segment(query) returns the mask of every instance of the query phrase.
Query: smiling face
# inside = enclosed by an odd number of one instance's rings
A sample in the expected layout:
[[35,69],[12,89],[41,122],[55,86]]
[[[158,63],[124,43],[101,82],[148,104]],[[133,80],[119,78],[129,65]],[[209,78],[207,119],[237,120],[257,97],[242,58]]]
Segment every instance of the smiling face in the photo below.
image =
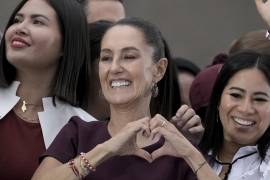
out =
[[134,27],[126,25],[116,25],[107,31],[101,43],[101,52],[99,66],[99,75],[103,92],[107,101],[111,104],[128,104],[142,101],[149,105],[151,97],[151,88],[155,82],[158,82],[162,77],[166,69],[166,64],[164,65],[167,61],[162,59],[156,63],[153,62],[153,55],[154,49],[146,43],[143,33],[141,31]]
[[237,73],[230,79],[223,92],[221,97],[221,101],[219,107],[219,113],[221,122],[223,127],[224,137],[226,141],[235,143],[241,146],[246,145],[252,145],[256,144],[257,140],[263,135],[269,126],[270,122],[270,87],[266,78],[262,72],[255,68],[242,70]]
[[6,54],[8,61],[18,69],[34,69],[39,70],[51,68],[56,68],[60,57],[62,53],[62,39],[57,19],[57,16],[53,8],[44,0],[28,0],[25,4],[18,12],[14,19],[14,23],[8,28],[5,35],[6,49]]

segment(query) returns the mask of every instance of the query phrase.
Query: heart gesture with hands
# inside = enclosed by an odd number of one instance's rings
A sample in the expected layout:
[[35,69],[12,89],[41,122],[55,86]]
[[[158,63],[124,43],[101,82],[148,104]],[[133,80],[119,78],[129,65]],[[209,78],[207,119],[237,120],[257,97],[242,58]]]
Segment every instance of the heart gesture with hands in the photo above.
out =
[[263,19],[268,25],[270,28],[270,1],[268,0],[255,0],[256,6],[259,13]]
[[[126,155],[136,155],[145,159],[149,162],[151,162],[156,159],[162,156],[166,155],[178,157],[185,157],[193,146],[183,135],[175,126],[175,125],[168,121],[161,115],[157,114],[152,118],[146,117],[136,121],[128,123],[122,130],[109,140],[104,143],[113,157],[117,155],[121,156]],[[139,145],[138,140],[138,135],[144,136],[144,140],[147,141],[155,139],[159,139],[162,135],[165,139],[165,142],[163,146],[150,154],[146,151],[142,149],[144,147]],[[157,141],[152,141],[152,144],[156,142]]]
[[104,143],[109,150],[111,154],[111,156],[115,156],[120,155],[118,156],[129,155],[136,155],[145,159],[149,162],[153,162],[150,154],[139,147],[137,143],[137,134],[142,134],[146,137],[150,137],[151,131],[150,133],[149,125],[150,117],[146,117],[139,120],[132,122],[128,123],[122,130],[109,140]]

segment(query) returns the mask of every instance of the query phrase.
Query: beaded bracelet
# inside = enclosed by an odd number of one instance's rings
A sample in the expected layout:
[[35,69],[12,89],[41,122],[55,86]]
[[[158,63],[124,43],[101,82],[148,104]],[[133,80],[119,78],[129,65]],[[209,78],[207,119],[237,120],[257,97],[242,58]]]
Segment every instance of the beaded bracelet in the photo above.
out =
[[194,172],[197,176],[197,173],[207,162],[205,159],[201,164],[200,163],[198,167]]
[[79,171],[76,166],[74,162],[74,159],[71,159],[68,164],[69,166],[72,170],[76,177],[79,177],[79,179],[82,179],[82,177],[79,172]]
[[94,171],[92,172],[96,171],[96,168],[92,165],[91,164],[87,158],[85,157],[85,153],[81,152],[80,155],[81,161],[85,164],[83,166],[87,168],[89,171]]

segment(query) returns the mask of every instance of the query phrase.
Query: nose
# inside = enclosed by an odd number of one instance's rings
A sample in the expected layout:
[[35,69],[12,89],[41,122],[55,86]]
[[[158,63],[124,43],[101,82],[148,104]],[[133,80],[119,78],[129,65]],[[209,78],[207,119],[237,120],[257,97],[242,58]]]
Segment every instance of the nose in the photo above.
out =
[[247,98],[244,99],[244,100],[240,102],[239,107],[240,108],[238,108],[240,112],[248,114],[253,113],[254,113],[255,109],[254,108],[251,100]]
[[29,32],[27,24],[24,20],[23,22],[21,22],[15,25],[15,29],[13,30],[15,30],[15,34],[20,35],[27,35]]
[[121,62],[120,58],[115,57],[112,62],[111,64],[110,71],[113,73],[119,73],[123,71],[122,63]]

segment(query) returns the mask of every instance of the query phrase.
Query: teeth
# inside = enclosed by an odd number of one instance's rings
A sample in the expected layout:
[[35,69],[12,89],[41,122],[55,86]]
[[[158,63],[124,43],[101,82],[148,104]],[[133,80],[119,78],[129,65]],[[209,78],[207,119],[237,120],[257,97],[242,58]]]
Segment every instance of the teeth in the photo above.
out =
[[234,118],[234,121],[239,124],[245,126],[250,126],[255,124],[255,122],[245,120],[238,118]]
[[12,44],[16,46],[26,46],[26,44],[22,42],[18,41],[13,41]]
[[129,86],[130,84],[130,82],[125,80],[121,80],[123,81],[113,81],[111,82],[111,86],[112,88],[125,86]]

